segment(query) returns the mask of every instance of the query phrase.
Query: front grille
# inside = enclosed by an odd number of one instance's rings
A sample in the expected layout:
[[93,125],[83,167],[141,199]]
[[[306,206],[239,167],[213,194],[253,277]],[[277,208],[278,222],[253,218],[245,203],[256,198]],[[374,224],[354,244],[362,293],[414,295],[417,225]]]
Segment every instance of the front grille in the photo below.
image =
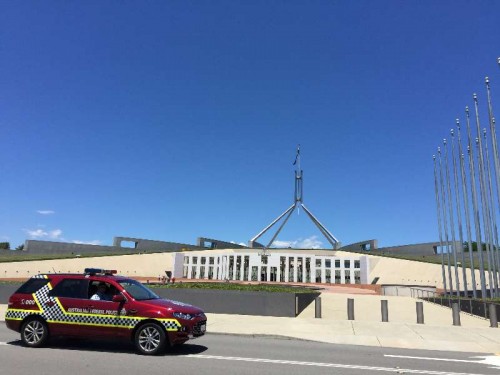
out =
[[201,330],[201,326],[204,325],[205,325],[206,328],[206,320],[196,323],[193,327],[193,335],[196,336],[200,336],[204,335],[205,332]]

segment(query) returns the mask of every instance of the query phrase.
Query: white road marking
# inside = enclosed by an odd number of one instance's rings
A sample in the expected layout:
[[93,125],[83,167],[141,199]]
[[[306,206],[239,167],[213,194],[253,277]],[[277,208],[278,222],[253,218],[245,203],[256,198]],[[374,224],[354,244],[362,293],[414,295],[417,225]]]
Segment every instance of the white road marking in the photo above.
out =
[[459,362],[466,363],[473,363],[489,365],[493,366],[495,368],[500,368],[500,356],[484,356],[470,357],[473,358],[479,358],[482,360],[466,360],[456,359],[444,358],[422,357],[407,356],[397,355],[383,355],[386,357],[414,359],[433,361]]
[[278,360],[259,358],[231,357],[206,355],[188,355],[189,358],[204,359],[220,360],[233,361],[254,362],[291,365],[326,367],[336,368],[353,369],[369,371],[381,371],[398,373],[413,374],[442,375],[481,375],[479,374],[450,372],[412,369],[367,366],[331,363],[311,362],[292,361],[284,360]]
[[0,342],[0,346],[3,345],[8,345],[8,343],[6,342]]

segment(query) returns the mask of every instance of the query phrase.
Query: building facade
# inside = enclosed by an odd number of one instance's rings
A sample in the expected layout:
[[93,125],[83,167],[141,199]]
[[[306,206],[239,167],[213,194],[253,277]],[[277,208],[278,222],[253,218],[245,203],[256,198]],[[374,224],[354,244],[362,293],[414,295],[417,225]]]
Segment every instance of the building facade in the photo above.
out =
[[219,252],[208,251],[204,252],[175,253],[173,276],[178,278],[195,279],[268,282],[305,283],[367,284],[369,275],[369,262],[367,256],[359,256],[343,257],[332,255],[316,254],[312,251],[302,252],[287,252],[279,251],[262,253],[248,251],[240,252]]

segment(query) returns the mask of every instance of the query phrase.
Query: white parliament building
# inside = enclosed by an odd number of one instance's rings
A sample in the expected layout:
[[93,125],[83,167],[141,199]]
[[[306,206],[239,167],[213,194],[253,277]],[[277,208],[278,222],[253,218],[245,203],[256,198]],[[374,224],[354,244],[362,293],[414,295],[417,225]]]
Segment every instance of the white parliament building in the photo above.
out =
[[269,282],[322,283],[349,284],[369,284],[369,260],[367,256],[328,250],[313,250],[269,249],[265,251],[254,249],[234,249],[232,250],[215,250],[180,252],[174,254],[173,265],[173,277],[191,279]]

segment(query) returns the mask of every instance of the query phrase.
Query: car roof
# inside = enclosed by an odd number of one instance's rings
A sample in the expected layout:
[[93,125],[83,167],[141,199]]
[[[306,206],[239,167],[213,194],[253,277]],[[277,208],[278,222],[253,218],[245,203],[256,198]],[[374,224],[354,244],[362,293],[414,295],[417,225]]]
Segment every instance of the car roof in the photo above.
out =
[[115,280],[113,281],[131,280],[131,278],[119,275],[91,275],[71,273],[48,273],[46,274],[41,274],[38,276],[45,276],[51,279],[69,278],[80,279],[88,279],[97,280],[108,281]]

